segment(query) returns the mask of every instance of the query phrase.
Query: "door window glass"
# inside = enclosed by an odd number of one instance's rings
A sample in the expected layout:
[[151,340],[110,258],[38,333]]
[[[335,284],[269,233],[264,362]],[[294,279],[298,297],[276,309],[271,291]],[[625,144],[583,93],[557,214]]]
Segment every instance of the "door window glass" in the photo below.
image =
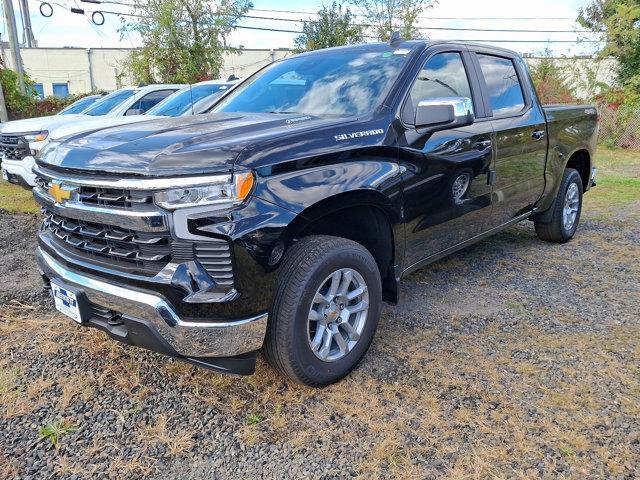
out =
[[460,53],[453,52],[435,54],[429,59],[419,73],[417,78],[411,89],[410,95],[414,106],[417,106],[419,101],[436,98],[449,97],[464,97],[471,98],[471,91],[465,68]]
[[525,106],[523,93],[513,61],[510,59],[490,55],[478,54],[477,57],[488,89],[493,116],[500,116],[519,113]]

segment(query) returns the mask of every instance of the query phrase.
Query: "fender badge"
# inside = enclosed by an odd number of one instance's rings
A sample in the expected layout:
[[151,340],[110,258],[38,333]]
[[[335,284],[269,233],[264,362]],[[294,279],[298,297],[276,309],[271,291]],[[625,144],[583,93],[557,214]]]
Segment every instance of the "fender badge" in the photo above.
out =
[[336,141],[351,140],[349,139],[359,138],[378,135],[384,134],[384,129],[374,129],[376,130],[371,130],[355,132],[337,135],[333,136]]

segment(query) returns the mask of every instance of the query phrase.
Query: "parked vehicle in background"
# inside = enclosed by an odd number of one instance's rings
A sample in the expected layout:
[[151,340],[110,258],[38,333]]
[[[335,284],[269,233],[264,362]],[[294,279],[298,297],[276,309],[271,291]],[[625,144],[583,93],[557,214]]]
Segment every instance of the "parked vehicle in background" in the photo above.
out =
[[82,325],[102,329],[115,339],[225,372],[252,374],[259,348],[269,363],[289,378],[312,386],[324,386],[345,377],[363,357],[375,334],[383,300],[396,304],[402,276],[520,221],[531,219],[540,239],[564,243],[574,237],[580,218],[583,192],[594,186],[597,113],[593,106],[541,106],[522,58],[512,51],[459,42],[396,41],[315,51],[274,62],[240,84],[214,105],[210,115],[158,120],[107,129],[65,141],[57,148],[45,151],[35,168],[38,177],[34,195],[45,211],[36,261],[58,309]]
[[183,89],[175,93],[158,104],[146,113],[150,116],[164,116],[175,117],[184,115],[199,114],[207,110],[239,80],[228,81],[218,80],[210,80],[197,83]]
[[57,115],[63,115],[78,114],[82,112],[93,104],[100,99],[105,96],[101,94],[97,94],[95,95],[88,95],[77,100],[69,105],[59,112],[58,111]]
[[105,96],[78,114],[58,115],[13,121],[2,125],[0,132],[0,155],[2,155],[2,175],[5,180],[30,188],[35,185],[35,177],[31,171],[35,163],[34,156],[47,145],[50,132],[59,127],[75,123],[84,124],[92,117],[111,118],[142,114],[185,85],[175,84],[156,84],[142,87],[126,87],[115,91]]

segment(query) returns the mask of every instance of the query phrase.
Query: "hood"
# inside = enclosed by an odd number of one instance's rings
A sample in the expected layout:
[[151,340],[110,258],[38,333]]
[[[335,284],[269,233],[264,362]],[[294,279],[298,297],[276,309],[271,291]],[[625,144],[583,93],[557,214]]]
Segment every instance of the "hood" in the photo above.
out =
[[50,132],[49,137],[52,141],[57,141],[65,137],[73,136],[78,134],[91,132],[107,128],[112,127],[156,119],[160,117],[146,115],[131,115],[133,116],[113,117],[95,117],[85,116],[81,122],[74,122],[56,128]]
[[76,114],[70,114],[68,115],[56,115],[45,117],[40,117],[11,121],[3,124],[1,128],[0,133],[5,134],[17,134],[33,132],[50,131],[57,127],[75,122],[88,118],[84,115]]
[[58,167],[97,173],[139,175],[180,175],[225,172],[231,171],[238,155],[249,145],[255,150],[259,150],[261,143],[276,138],[282,139],[289,135],[323,127],[332,126],[355,120],[352,118],[329,118],[288,114],[229,113],[215,113],[215,114],[173,118],[160,118],[145,122],[104,129],[85,135],[70,138],[50,149],[42,156],[41,163]]

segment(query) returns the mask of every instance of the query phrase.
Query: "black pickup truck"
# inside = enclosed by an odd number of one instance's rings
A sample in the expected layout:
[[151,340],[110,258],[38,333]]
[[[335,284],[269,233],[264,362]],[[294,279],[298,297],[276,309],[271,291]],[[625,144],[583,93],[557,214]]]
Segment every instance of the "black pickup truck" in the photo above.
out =
[[594,186],[597,113],[593,106],[541,107],[522,58],[508,50],[455,42],[401,41],[342,47],[311,52],[272,63],[238,85],[205,116],[150,121],[77,136],[49,146],[37,160],[35,196],[45,212],[37,254],[39,268],[58,308],[82,325],[100,328],[116,339],[220,371],[241,374],[252,374],[259,349],[270,364],[292,379],[315,387],[330,384],[347,375],[365,355],[376,330],[383,301],[397,303],[400,279],[416,269],[523,220],[532,220],[540,239],[564,243],[572,238],[579,222],[583,192]]

